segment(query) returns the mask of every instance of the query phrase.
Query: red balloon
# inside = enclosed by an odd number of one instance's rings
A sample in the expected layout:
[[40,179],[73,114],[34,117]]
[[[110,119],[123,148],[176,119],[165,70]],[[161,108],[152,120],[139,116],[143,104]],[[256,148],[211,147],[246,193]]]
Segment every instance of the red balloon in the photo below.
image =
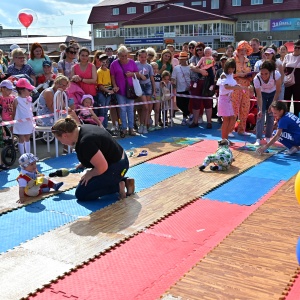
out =
[[24,13],[20,13],[18,17],[20,22],[23,26],[27,28],[32,24],[33,20],[33,16],[30,14]]

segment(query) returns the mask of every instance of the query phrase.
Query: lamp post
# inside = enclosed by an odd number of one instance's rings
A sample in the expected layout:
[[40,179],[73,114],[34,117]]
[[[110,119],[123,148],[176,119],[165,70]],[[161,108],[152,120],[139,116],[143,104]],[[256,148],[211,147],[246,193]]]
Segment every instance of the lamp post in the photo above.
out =
[[73,23],[74,23],[73,19],[70,20],[71,30],[71,36],[73,36]]

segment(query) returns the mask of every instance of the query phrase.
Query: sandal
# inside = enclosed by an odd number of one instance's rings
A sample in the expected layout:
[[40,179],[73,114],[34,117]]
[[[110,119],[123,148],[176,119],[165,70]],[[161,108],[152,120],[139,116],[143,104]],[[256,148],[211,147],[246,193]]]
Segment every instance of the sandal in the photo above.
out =
[[145,156],[149,155],[148,154],[147,150],[142,150],[138,155],[137,157]]

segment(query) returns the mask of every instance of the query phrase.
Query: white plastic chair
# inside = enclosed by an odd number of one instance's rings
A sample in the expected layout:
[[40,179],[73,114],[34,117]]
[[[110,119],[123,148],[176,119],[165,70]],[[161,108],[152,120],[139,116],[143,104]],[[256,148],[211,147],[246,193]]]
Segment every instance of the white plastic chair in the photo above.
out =
[[[54,95],[53,101],[54,115],[54,123],[58,120],[65,117],[67,115],[68,109],[68,98],[66,93],[58,90]],[[34,155],[36,155],[36,141],[45,137],[46,135],[47,145],[47,151],[50,152],[50,148],[51,128],[53,126],[40,126],[36,125],[34,126],[33,137],[33,145]],[[55,138],[56,157],[58,157],[58,140]],[[41,132],[46,134],[41,137],[37,138],[36,136],[36,132]],[[33,104],[33,109],[37,110],[38,101],[38,99],[34,105]],[[70,151],[70,147],[69,150],[67,151]]]

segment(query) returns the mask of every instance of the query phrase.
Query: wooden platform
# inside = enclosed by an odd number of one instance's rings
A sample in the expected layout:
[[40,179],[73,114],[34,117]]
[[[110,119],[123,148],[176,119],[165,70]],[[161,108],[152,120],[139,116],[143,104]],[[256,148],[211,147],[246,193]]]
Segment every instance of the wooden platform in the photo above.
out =
[[233,299],[256,299],[266,300],[283,299],[299,270],[295,252],[295,245],[299,236],[300,213],[300,207],[294,195],[294,178],[292,178],[268,200],[253,213],[223,241],[167,291],[163,298],[172,299],[194,300],[199,299],[220,299],[224,300]]

